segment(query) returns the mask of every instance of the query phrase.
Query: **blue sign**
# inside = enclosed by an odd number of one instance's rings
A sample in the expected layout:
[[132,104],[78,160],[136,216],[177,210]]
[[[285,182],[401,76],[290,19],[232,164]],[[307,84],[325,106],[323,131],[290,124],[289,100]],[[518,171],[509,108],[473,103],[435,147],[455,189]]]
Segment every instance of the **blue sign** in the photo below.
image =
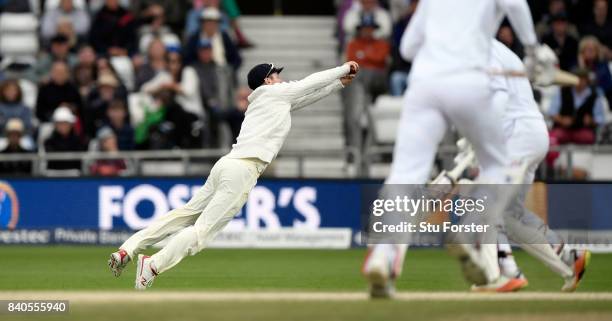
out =
[[[8,180],[0,183],[0,229],[51,229],[59,227],[72,229],[111,230],[137,230],[145,227],[157,217],[185,204],[204,183],[204,179],[188,178],[107,178],[41,179],[30,178]],[[262,179],[252,191],[245,206],[227,228],[232,230],[275,229],[291,227],[314,230],[323,227],[349,228],[358,232],[361,227],[361,212],[366,190],[381,182],[349,180],[304,180],[288,179],[270,180]],[[612,230],[612,196],[612,184],[549,184],[547,193],[548,201],[548,222],[553,229]]]
[[[83,229],[122,230],[130,229],[137,230],[145,227],[155,218],[185,204],[190,198],[203,185],[204,179],[150,178],[85,178],[81,179],[17,179],[8,181],[4,187],[0,186],[4,198],[0,199],[2,206],[2,227],[6,227],[14,215],[9,213],[18,212],[17,228],[25,229],[40,229],[60,227]],[[308,229],[316,229],[320,227],[347,227],[358,231],[360,226],[360,201],[361,186],[358,182],[325,180],[262,180],[252,191],[245,206],[228,227],[235,230],[246,229],[274,229],[284,227],[292,227]],[[17,207],[17,196],[20,203]]]

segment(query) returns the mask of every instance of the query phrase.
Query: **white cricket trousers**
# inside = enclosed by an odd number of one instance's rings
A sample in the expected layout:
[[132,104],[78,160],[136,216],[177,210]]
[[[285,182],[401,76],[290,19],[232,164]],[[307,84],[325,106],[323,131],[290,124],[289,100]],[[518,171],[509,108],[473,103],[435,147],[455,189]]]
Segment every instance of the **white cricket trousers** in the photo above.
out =
[[237,159],[222,157],[213,167],[204,185],[183,207],[175,209],[158,219],[149,226],[130,237],[120,248],[126,250],[131,258],[146,248],[178,232],[175,236],[171,238],[164,248],[152,256],[153,262],[159,273],[163,272],[171,268],[188,255],[194,255],[204,249],[240,210],[245,203],[250,192],[256,184],[257,180],[268,164],[257,159]]
[[[404,97],[404,105],[401,116],[393,156],[391,172],[384,184],[424,184],[429,180],[437,148],[451,124],[471,143],[481,168],[480,179],[488,183],[503,183],[506,173],[505,169],[510,163],[506,153],[503,124],[504,105],[493,102],[493,92],[490,87],[490,78],[483,72],[474,71],[423,80],[411,81],[410,86]],[[387,258],[394,262],[394,276],[400,275],[407,244],[400,244],[392,246],[377,243],[372,250],[371,257],[377,257],[378,253],[387,253]],[[482,252],[486,254],[487,272],[490,282],[500,274],[497,264],[497,250],[495,244],[482,244]],[[497,223],[499,217],[492,222]]]
[[477,158],[482,167],[481,176],[491,183],[502,183],[504,178],[504,168],[509,163],[506,155],[502,122],[504,106],[493,104],[492,97],[493,93],[489,86],[490,78],[484,73],[475,71],[412,82],[405,96],[393,157],[393,162],[390,175],[386,180],[386,184],[425,184],[429,178],[438,146],[450,125],[454,125],[461,135],[467,138],[473,147]]
[[525,200],[530,187],[533,182],[538,165],[544,158],[548,150],[549,144],[548,130],[543,118],[525,118],[507,120],[504,125],[506,134],[508,155],[513,162],[519,161],[525,163],[527,168],[522,186],[518,194],[510,203],[505,216],[506,234],[500,233],[499,237],[500,249],[507,252],[511,251],[508,240],[509,238],[518,244],[526,251],[541,261],[554,272],[563,277],[569,277],[573,275],[572,269],[566,265],[550,246],[561,243],[561,238],[553,231],[535,214],[525,207]]

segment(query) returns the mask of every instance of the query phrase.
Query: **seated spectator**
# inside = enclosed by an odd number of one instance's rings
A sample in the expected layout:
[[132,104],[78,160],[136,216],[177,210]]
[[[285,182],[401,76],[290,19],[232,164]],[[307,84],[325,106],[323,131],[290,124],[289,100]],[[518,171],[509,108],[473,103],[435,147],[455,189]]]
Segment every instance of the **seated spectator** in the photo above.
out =
[[221,18],[219,24],[220,30],[229,34],[230,30],[230,26],[228,17],[221,10],[221,0],[193,0],[192,7],[187,14],[186,24],[184,30],[184,34],[186,38],[189,38],[195,34],[199,32],[201,23],[201,17],[204,10],[211,9],[219,11],[221,14]]
[[198,77],[197,73],[192,66],[187,66],[183,67],[181,54],[176,50],[172,50],[168,52],[167,59],[168,69],[172,80],[168,86],[171,89],[175,92],[177,101],[186,111],[196,115],[203,120],[204,117],[204,110],[201,99]]
[[365,15],[369,15],[373,16],[374,21],[378,27],[373,36],[377,39],[387,39],[391,36],[392,30],[392,21],[390,13],[387,10],[380,6],[378,0],[360,0],[359,3],[355,2],[351,8],[346,14],[343,20],[343,28],[345,39],[349,41],[355,37],[358,25],[360,25],[361,17]]
[[164,20],[166,25],[177,35],[183,31],[185,24],[187,14],[192,5],[191,1],[161,0],[129,0],[129,7],[131,11],[136,13],[143,12],[153,3],[161,5],[164,11]]
[[184,51],[185,62],[190,63],[197,60],[198,50],[199,43],[203,40],[207,40],[211,42],[214,49],[213,54],[213,59],[218,66],[231,66],[234,72],[240,67],[242,60],[235,44],[227,33],[219,29],[219,22],[221,18],[221,13],[216,9],[210,8],[203,11],[201,17],[200,31],[189,38]]
[[361,119],[365,110],[375,100],[377,96],[387,91],[387,62],[390,52],[390,46],[388,42],[382,39],[378,39],[374,36],[375,32],[379,27],[372,15],[364,15],[360,23],[357,27],[357,37],[348,43],[346,57],[347,61],[356,61],[360,66],[360,72],[354,80],[351,86],[347,87],[343,92],[344,121],[346,140],[348,146],[362,148],[362,142]]
[[[24,123],[18,118],[10,118],[4,128],[5,135],[7,138],[7,145],[0,153],[4,155],[9,154],[15,154],[30,153],[34,152],[23,147],[21,143],[24,133]],[[4,162],[0,162],[0,174],[5,175],[29,175],[32,171],[32,161],[6,161]]]
[[235,0],[197,0],[193,2],[193,9],[187,14],[187,22],[185,28],[185,33],[188,37],[196,33],[199,28],[199,19],[203,11],[212,8],[216,10],[222,10],[224,14],[222,16],[220,27],[222,31],[230,33],[232,29],[239,48],[250,48],[254,46],[246,37],[243,32],[239,22],[240,10]]
[[99,75],[96,88],[91,92],[88,98],[87,103],[84,109],[85,131],[89,137],[94,137],[96,132],[107,123],[107,109],[111,102],[116,99],[122,99],[118,92],[119,82],[110,72],[105,72]]
[[612,53],[609,51],[612,47],[612,22],[607,18],[608,14],[608,0],[595,0],[593,3],[593,19],[590,19],[587,23],[583,25],[580,31],[584,35],[591,35],[596,37],[602,45],[602,55],[608,59],[612,59]]
[[161,39],[155,37],[149,44],[146,61],[136,69],[135,79],[136,85],[135,90],[140,90],[141,86],[154,78],[161,72],[166,72],[167,67],[166,60],[166,48]]
[[210,140],[211,147],[219,147],[218,139],[220,138],[219,132],[220,120],[218,116],[220,112],[228,108],[233,98],[232,74],[226,69],[216,64],[214,57],[214,45],[209,41],[202,39],[198,45],[197,61],[192,66],[198,76],[199,92],[205,111],[207,123],[207,129]]
[[69,22],[76,36],[81,39],[85,39],[89,31],[90,23],[90,18],[88,12],[83,8],[75,8],[73,4],[73,0],[61,0],[59,6],[46,12],[45,13],[42,18],[41,27],[41,34],[44,39],[48,40],[57,35],[58,31],[58,26],[63,23]]
[[82,116],[82,107],[81,98],[78,90],[75,85],[70,82],[70,71],[66,62],[62,61],[57,61],[52,64],[50,74],[49,82],[44,84],[39,87],[38,95],[35,109],[38,120],[42,122],[49,122],[56,108],[63,103],[68,103],[74,105],[76,109],[77,115]]
[[[599,126],[604,124],[605,119],[603,107],[603,97],[597,89],[590,84],[588,70],[582,69],[578,69],[575,73],[580,79],[579,84],[574,87],[567,87],[561,88],[553,98],[548,113],[554,123],[553,127],[550,133],[550,142],[551,146],[555,146],[563,144],[594,144],[596,138],[595,129]],[[549,165],[553,165],[554,161],[558,156],[559,152],[550,152],[547,158]]]
[[95,52],[91,46],[83,46],[78,53],[78,63],[73,69],[73,79],[83,100],[84,100],[88,97],[90,93],[95,87],[97,75],[96,56]]
[[9,79],[0,83],[0,129],[5,128],[9,119],[19,119],[24,130],[22,130],[22,134],[31,135],[33,131],[32,124],[32,113],[30,109],[22,103],[22,92],[18,82],[15,80]]
[[552,49],[553,49],[559,60],[560,68],[564,70],[571,70],[575,68],[577,63],[578,47],[578,41],[568,33],[568,21],[565,14],[562,13],[550,18],[552,27],[550,33],[546,34],[542,40],[543,43],[547,45]]
[[114,56],[125,56],[135,52],[136,46],[136,23],[135,18],[131,12],[120,6],[119,0],[106,0],[103,8],[99,10],[96,14],[90,31],[89,40],[98,54]]
[[106,117],[108,119],[107,128],[112,129],[116,137],[118,148],[120,150],[134,150],[134,130],[128,122],[127,113],[127,109],[124,101],[119,99],[114,99],[109,105],[107,110]]
[[591,82],[604,92],[609,102],[612,102],[612,74],[608,62],[603,57],[602,47],[597,39],[593,36],[587,36],[582,39],[579,44],[578,66],[581,68],[587,69],[590,73]]
[[235,95],[234,100],[231,106],[225,110],[221,111],[217,117],[222,120],[228,124],[232,134],[232,144],[235,143],[241,128],[242,123],[249,103],[248,98],[252,91],[247,87],[244,86],[237,89]]
[[505,22],[501,26],[498,31],[497,36],[498,40],[503,43],[522,59],[524,55],[524,49],[521,43],[516,38],[514,32],[509,23]]
[[161,88],[153,94],[154,102],[152,106],[148,106],[145,110],[144,120],[135,128],[135,142],[139,149],[148,149],[153,150],[179,148],[202,148],[202,135],[200,131],[201,127],[199,123],[196,115],[187,112],[174,100],[175,96],[173,91],[165,88]]
[[412,16],[416,10],[419,0],[413,0],[405,9],[405,11],[393,28],[392,43],[392,49],[390,83],[390,93],[394,96],[402,96],[407,87],[408,75],[412,64],[402,58],[399,50],[401,39]]
[[[54,125],[54,129],[51,135],[44,143],[45,151],[49,153],[56,152],[75,152],[84,151],[85,147],[80,138],[75,132],[74,127],[76,120],[75,115],[66,107],[60,107],[55,110],[52,117]],[[47,167],[49,169],[61,170],[72,169],[81,169],[81,162],[78,160],[57,161],[49,161]]]
[[[98,159],[90,167],[90,174],[98,176],[116,176],[121,174],[127,168],[125,160],[121,159]],[[113,130],[107,127],[103,127],[98,132],[96,136],[99,146],[99,150],[104,153],[116,154],[119,150],[118,147],[117,138]]]
[[[564,0],[549,0],[548,7],[548,11],[542,15],[538,22],[536,23],[535,27],[538,38],[543,38],[544,36],[553,32],[552,27],[553,17],[556,17],[560,15],[567,15],[568,12],[574,12],[567,9],[566,5]],[[578,31],[575,25],[569,22],[569,19],[567,22],[567,33],[572,36],[576,38],[578,37]],[[532,11],[533,14],[533,8]]]
[[172,32],[172,31],[169,27],[165,25],[165,14],[164,9],[160,4],[152,3],[145,11],[143,15],[144,25],[139,28],[139,50],[141,54],[147,54],[150,47],[150,43],[155,39],[160,39],[165,47],[175,46],[179,46],[181,42],[178,36]]
[[46,81],[52,65],[55,61],[65,61],[71,69],[79,62],[76,56],[70,52],[70,47],[68,38],[63,35],[55,35],[50,41],[49,52],[42,55],[32,67],[28,77],[31,80],[37,83]]

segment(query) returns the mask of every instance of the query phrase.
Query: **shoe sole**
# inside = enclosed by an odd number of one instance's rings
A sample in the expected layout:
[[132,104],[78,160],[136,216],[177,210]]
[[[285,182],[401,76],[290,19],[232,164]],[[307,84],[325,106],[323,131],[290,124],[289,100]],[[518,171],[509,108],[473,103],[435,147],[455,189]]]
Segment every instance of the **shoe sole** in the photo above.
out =
[[585,250],[584,254],[574,263],[574,272],[576,276],[574,283],[572,287],[563,291],[567,292],[574,292],[578,287],[583,277],[590,262],[591,257],[591,253],[589,250]]
[[501,293],[516,292],[528,286],[528,281],[525,279],[519,279],[515,278],[510,280],[502,286],[495,288],[482,287],[474,286],[471,289],[472,292],[478,292],[497,293]]
[[465,278],[469,283],[474,284],[478,286],[487,285],[487,277],[483,268],[478,265],[470,256],[464,245],[460,244],[447,244],[447,250],[450,255],[457,258],[460,262],[461,269],[463,274]]
[[390,295],[387,290],[387,285],[389,280],[388,275],[381,270],[376,268],[370,270],[367,274],[367,278],[370,284],[370,294],[371,298],[390,298]]
[[143,286],[139,281],[142,272],[142,268],[144,264],[144,260],[145,256],[143,254],[139,254],[138,256],[137,265],[136,275],[135,282],[135,289],[137,290],[141,290],[141,291],[146,289],[146,286]]

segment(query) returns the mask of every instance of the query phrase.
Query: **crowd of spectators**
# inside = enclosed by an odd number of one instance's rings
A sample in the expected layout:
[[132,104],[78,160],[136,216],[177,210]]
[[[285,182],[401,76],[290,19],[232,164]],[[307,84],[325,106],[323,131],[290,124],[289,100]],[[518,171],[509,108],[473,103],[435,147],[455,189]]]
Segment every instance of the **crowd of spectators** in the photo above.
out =
[[[240,12],[234,0],[195,0],[189,1],[155,0],[0,0],[0,18],[12,15],[31,15],[38,21],[37,36],[40,50],[29,61],[23,57],[0,54],[0,154],[51,152],[101,151],[111,153],[134,150],[217,147],[227,147],[235,140],[246,109],[249,90],[238,86],[237,72],[241,65],[241,51],[254,45],[244,36],[239,23]],[[108,159],[86,164],[90,173],[96,175],[118,175],[130,168],[122,159]],[[0,174],[27,174],[32,172],[32,163],[27,161],[0,162]],[[48,161],[47,168],[51,170],[82,170],[84,165],[78,160]]]
[[[543,111],[551,125],[550,135],[551,145],[568,144],[593,144],[598,142],[598,134],[607,129],[606,116],[612,96],[612,75],[611,71],[612,49],[612,20],[609,15],[609,0],[549,0],[545,1],[529,1],[540,42],[551,47],[558,57],[560,68],[575,73],[581,80],[576,87],[558,88],[553,92],[549,108]],[[348,146],[363,149],[364,116],[366,109],[382,94],[401,96],[409,85],[410,62],[403,60],[398,51],[401,38],[418,5],[419,0],[338,0],[338,25],[339,47],[342,58],[356,61],[364,68],[343,96],[345,117],[345,137]],[[522,58],[524,49],[516,37],[509,23],[505,21],[499,29],[496,37]],[[551,165],[559,153],[551,153],[548,158]]]

